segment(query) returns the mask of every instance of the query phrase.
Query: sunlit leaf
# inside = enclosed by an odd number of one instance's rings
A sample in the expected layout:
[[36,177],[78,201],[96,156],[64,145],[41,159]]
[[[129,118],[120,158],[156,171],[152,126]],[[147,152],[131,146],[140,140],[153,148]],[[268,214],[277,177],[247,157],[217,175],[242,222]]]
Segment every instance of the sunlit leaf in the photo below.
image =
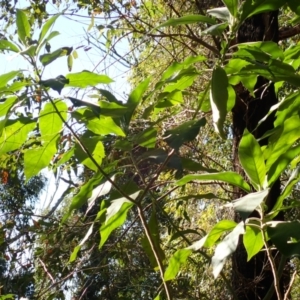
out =
[[[48,141],[56,134],[60,133],[61,129],[62,131],[63,120],[65,121],[66,120],[67,112],[67,106],[64,102],[60,100],[57,100],[52,103],[46,103],[44,107],[41,111],[39,117],[39,126],[41,134],[43,141]],[[59,116],[57,112],[59,112],[60,116]]]
[[40,62],[44,65],[42,66],[46,66],[51,63],[58,58],[64,56],[70,56],[70,54],[73,48],[71,47],[64,47],[60,48],[51,53],[44,54],[39,56]]
[[169,264],[165,272],[164,276],[164,280],[166,281],[170,280],[175,279],[179,271],[181,266],[185,264],[192,251],[191,249],[178,249],[171,258],[169,262]]
[[27,14],[22,10],[21,9],[17,9],[16,12],[16,20],[17,30],[19,38],[25,46],[26,44],[27,46],[27,39],[31,37],[30,32],[30,25],[29,23]]
[[46,35],[57,19],[61,14],[59,13],[57,14],[56,14],[49,19],[47,21],[43,26],[39,36],[38,42],[41,43],[43,39]]
[[114,81],[107,76],[106,75],[102,75],[88,71],[81,71],[83,72],[75,73],[70,73],[66,75],[66,77],[69,81],[68,86],[75,87],[84,88],[90,86],[95,86],[99,84],[108,84]]
[[248,226],[247,224],[245,233],[243,236],[243,241],[247,254],[247,261],[248,261],[258,253],[262,248],[264,244],[262,233],[260,229],[254,226]]
[[0,50],[5,50],[9,51],[18,52],[16,53],[20,52],[20,49],[13,43],[7,40],[3,39],[1,39],[0,42]]
[[227,7],[217,7],[219,8],[215,8],[207,10],[207,13],[212,16],[221,20],[228,21],[230,20],[230,12]]
[[14,78],[21,73],[19,72],[21,71],[13,71],[0,75],[0,87],[2,87],[6,86],[6,85],[10,80]]
[[237,0],[222,0],[223,2],[226,6],[232,16],[237,17],[239,6],[239,1]]
[[67,61],[68,69],[70,72],[72,70],[73,64],[73,59],[72,55],[68,55]]
[[241,164],[244,170],[248,177],[251,181],[257,191],[262,188],[265,180],[266,173],[265,162],[261,148],[259,144],[251,133],[247,130],[245,130],[238,149],[238,153]]
[[25,176],[27,181],[31,178],[36,175],[42,170],[49,165],[50,162],[53,158],[57,151],[57,142],[59,138],[59,135],[56,135],[51,138],[52,139],[48,138],[47,142],[43,143],[43,145],[39,147],[26,150],[24,154],[24,168]]

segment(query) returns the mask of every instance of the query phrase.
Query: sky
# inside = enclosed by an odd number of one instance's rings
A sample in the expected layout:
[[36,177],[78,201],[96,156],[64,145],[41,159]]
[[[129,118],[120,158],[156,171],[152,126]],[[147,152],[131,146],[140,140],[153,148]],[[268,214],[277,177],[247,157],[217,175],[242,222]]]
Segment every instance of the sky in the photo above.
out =
[[[130,91],[130,87],[127,81],[128,71],[123,65],[108,57],[103,61],[104,53],[88,43],[87,36],[87,32],[97,38],[101,39],[100,32],[95,28],[88,30],[91,23],[91,18],[84,9],[78,13],[83,17],[61,15],[56,21],[52,29],[61,33],[51,40],[51,52],[61,47],[70,47],[77,48],[78,58],[73,60],[73,67],[71,73],[75,73],[84,70],[93,71],[100,74],[106,74],[115,81],[108,85],[102,86],[102,88],[110,90],[119,100],[124,100]],[[37,212],[52,207],[65,189],[67,185],[63,182],[57,182],[51,173],[44,169],[43,173],[48,179],[48,184],[45,190],[40,196],[40,202],[37,208]],[[13,53],[0,54],[1,74],[20,69],[31,71],[31,65],[20,56]],[[43,80],[70,73],[67,66],[67,56],[58,59],[47,66],[43,73]],[[129,48],[126,42],[122,41],[117,47],[121,54],[125,54]],[[54,13],[58,12],[58,8],[49,1],[47,11]],[[97,15],[95,19],[95,25],[105,25],[105,21],[101,20],[101,15]],[[94,99],[88,98],[89,93],[75,96],[89,102]],[[29,5],[27,0],[18,1],[18,8],[23,8]],[[62,93],[62,97],[68,95],[73,92],[67,89],[63,89]],[[43,48],[40,54],[46,53]],[[92,47],[87,51],[85,51],[87,47]],[[37,31],[36,35],[37,37],[40,31]],[[57,97],[57,93],[53,96]]]

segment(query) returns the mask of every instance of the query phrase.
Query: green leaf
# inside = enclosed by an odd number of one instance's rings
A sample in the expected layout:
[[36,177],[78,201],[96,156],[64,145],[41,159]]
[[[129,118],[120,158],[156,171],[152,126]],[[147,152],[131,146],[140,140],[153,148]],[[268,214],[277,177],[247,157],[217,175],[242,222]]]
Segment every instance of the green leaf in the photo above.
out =
[[125,136],[125,134],[121,128],[117,125],[111,117],[101,116],[99,117],[101,118],[95,118],[87,122],[87,128],[96,134],[103,135],[114,134],[120,136]]
[[46,80],[42,80],[39,82],[42,86],[47,87],[49,87],[56,91],[60,94],[65,85],[69,83],[69,80],[62,75],[60,75],[55,78]]
[[70,257],[69,262],[70,263],[76,260],[77,258],[77,256],[81,248],[81,246],[79,245],[77,245],[72,252]]
[[281,128],[280,136],[275,135],[275,136],[270,138],[270,144],[267,149],[269,151],[267,152],[268,156],[266,164],[266,169],[269,170],[279,157],[289,149],[300,136],[299,132],[300,124],[300,120],[298,115],[294,115],[286,120],[283,125],[283,128]]
[[[100,230],[101,240],[99,246],[99,248],[101,248],[107,240],[112,231],[124,224],[127,214],[128,211],[133,205],[134,204],[127,199],[123,197],[112,201],[110,206],[107,208],[106,215],[106,222],[101,225]],[[135,200],[138,196],[140,192],[141,191],[139,191],[135,193],[130,195],[131,198]]]
[[227,29],[228,25],[228,24],[226,21],[225,23],[221,23],[219,24],[213,25],[202,31],[201,35],[206,35],[221,36],[223,32]]
[[27,15],[23,10],[17,9],[16,12],[16,21],[18,36],[21,41],[22,41],[23,45],[27,45],[27,39],[31,37],[30,32],[30,26]]
[[208,248],[212,247],[219,239],[225,232],[229,231],[234,229],[237,225],[234,221],[228,220],[222,220],[219,222],[214,226],[206,237],[203,246],[204,246]]
[[216,22],[215,20],[209,17],[201,15],[188,15],[175,19],[171,18],[167,21],[158,26],[158,28],[169,26],[175,26],[193,24],[198,23],[202,23],[215,24]]
[[225,70],[220,67],[216,67],[213,71],[211,83],[210,97],[210,101],[213,115],[213,120],[216,131],[220,134],[222,138],[226,138],[223,130],[223,125],[225,121],[227,113],[228,89],[228,79]]
[[223,0],[221,1],[225,4],[229,11],[232,16],[237,17],[239,6],[239,1],[237,0]]
[[211,264],[212,265],[214,278],[217,278],[223,267],[225,263],[227,258],[235,251],[238,244],[240,235],[245,233],[244,222],[240,222],[233,230],[233,231],[226,236],[223,241],[218,244],[215,250],[214,256],[212,257]]
[[41,63],[44,65],[42,66],[46,66],[51,63],[58,58],[66,55],[71,56],[68,54],[70,54],[73,48],[71,47],[63,47],[58,49],[53,52],[41,55],[40,56],[39,58]]
[[243,220],[246,220],[249,215],[261,204],[268,194],[269,193],[269,189],[265,190],[248,194],[245,196],[241,198],[234,200],[232,203],[224,205],[227,207],[233,207],[236,212],[238,212]]
[[[105,156],[105,150],[102,141],[98,138],[100,137],[90,137],[88,138],[82,138],[80,139],[82,144],[87,148],[89,152],[99,165],[103,164],[102,163],[102,160]],[[76,144],[75,151],[75,156],[79,161],[79,162],[95,172],[98,171],[98,168],[83,149],[81,147],[79,144]]]
[[3,102],[5,103],[0,104],[0,135],[2,135],[3,128],[5,127],[7,120],[9,116],[9,112],[10,110],[13,106],[18,100],[19,99],[15,96],[13,97],[8,98]]
[[23,119],[17,119],[19,120],[8,121],[4,129],[0,138],[0,156],[5,153],[16,150],[16,149],[20,149],[23,144],[27,139],[28,138],[28,134],[36,127],[36,123],[31,120]]
[[46,45],[47,47],[47,42],[50,46],[49,42],[51,39],[59,35],[60,33],[57,31],[53,31],[47,36],[48,37],[44,39],[42,43],[38,43],[40,44],[37,46],[36,54],[38,54],[43,46]]
[[300,15],[300,3],[296,2],[298,1],[292,0],[288,0],[288,5],[292,11],[296,13],[299,17]]
[[300,256],[300,221],[287,222],[273,221],[268,223],[267,232],[270,238],[280,252],[284,255],[288,257],[296,256]]
[[97,104],[90,102],[84,101],[76,98],[70,97],[66,97],[72,102],[74,108],[75,107],[80,107],[82,106],[89,107],[96,117],[100,117],[100,112],[102,111],[101,107]]
[[258,14],[265,12],[274,11],[278,9],[283,6],[286,2],[286,0],[255,0],[257,1],[250,0],[246,0],[243,4],[242,8],[241,21],[242,21],[249,17],[253,15]]
[[264,244],[262,233],[260,229],[254,226],[248,226],[247,224],[245,233],[243,236],[243,241],[247,254],[247,261],[248,261],[258,253],[262,248]]
[[206,119],[204,118],[199,119],[201,120],[192,120],[184,123],[177,127],[173,129],[169,130],[166,131],[164,136],[165,140],[169,146],[177,150],[186,142],[189,142],[194,140],[197,136],[201,127],[203,127],[206,123]]
[[93,197],[93,191],[97,186],[98,188],[99,184],[103,178],[103,175],[99,173],[95,173],[95,175],[86,183],[82,186],[81,187],[79,192],[73,198],[69,208],[69,212],[64,216],[62,222],[65,222],[69,216],[71,212],[75,209],[79,209],[87,202],[90,197]]
[[129,95],[127,103],[126,103],[129,110],[125,115],[125,121],[128,126],[135,110],[138,105],[142,99],[142,97],[147,89],[150,82],[150,78],[147,78],[147,79],[140,83]]
[[0,75],[0,88],[3,87],[5,87],[10,80],[14,78],[21,73],[19,72],[21,71],[13,71]]
[[53,158],[57,151],[57,142],[60,136],[56,135],[51,138],[52,139],[48,138],[48,140],[40,147],[34,148],[26,150],[24,154],[24,170],[25,176],[27,181],[31,178],[36,175],[43,169],[48,166],[50,162]]
[[16,53],[20,52],[20,48],[19,50],[18,46],[11,42],[7,40],[2,39],[1,41],[0,39],[0,50],[5,50],[9,51],[18,52]]
[[212,16],[221,20],[225,21],[229,21],[230,19],[230,12],[227,7],[217,7],[219,8],[215,8],[207,10],[207,13]]
[[[63,120],[66,122],[67,114],[67,106],[63,101],[59,100],[56,100],[52,103],[46,103],[44,107],[40,112],[39,119],[39,126],[41,134],[42,140],[46,142],[53,138],[53,136],[60,133],[62,129],[63,123]],[[56,106],[57,111],[55,109]],[[59,114],[57,113],[58,110]],[[64,119],[62,120],[61,117]]]
[[2,295],[0,296],[0,300],[10,300],[15,299],[15,294],[5,294],[7,295]]
[[272,186],[273,184],[287,168],[287,167],[293,159],[299,155],[300,151],[300,145],[298,145],[288,150],[284,153],[272,164],[268,173],[268,182],[269,186]]
[[166,281],[175,279],[179,271],[181,266],[185,264],[192,251],[191,249],[178,249],[171,258],[169,262],[169,264],[165,272],[164,276],[164,280]]
[[132,139],[135,144],[138,144],[143,147],[150,148],[154,148],[156,145],[157,130],[155,128],[151,127],[149,127],[133,137]]
[[55,22],[57,19],[61,14],[59,13],[57,14],[54,15],[54,16],[47,20],[47,21],[43,26],[39,36],[38,43],[41,43],[43,39],[46,35],[51,27]]
[[243,178],[242,176],[234,172],[219,172],[221,173],[200,174],[193,174],[184,176],[184,177],[176,182],[176,184],[180,186],[184,185],[189,182],[194,181],[219,181],[228,183],[238,187],[242,189],[247,192],[250,192],[250,187],[247,183]]
[[103,96],[110,102],[112,102],[118,104],[122,104],[122,102],[117,99],[112,93],[106,90],[102,89],[97,89],[100,93]]
[[195,63],[205,61],[206,59],[205,57],[201,55],[202,56],[191,56],[186,58],[182,63],[176,62],[172,63],[164,72],[162,76],[161,81],[164,81],[168,79],[172,76],[172,77],[176,74],[177,74],[182,70],[186,68]]
[[73,64],[73,59],[72,55],[68,55],[67,61],[68,69],[70,72],[72,70]]
[[241,140],[238,150],[238,153],[241,164],[246,174],[251,181],[257,191],[263,188],[266,174],[266,170],[265,163],[262,151],[260,146],[252,134],[246,129]]
[[96,73],[90,72],[86,70],[78,73],[71,73],[67,75],[66,76],[66,77],[69,81],[68,86],[74,87],[85,88],[89,86],[95,86],[99,84],[108,84],[114,81],[107,76],[105,75],[100,75]]

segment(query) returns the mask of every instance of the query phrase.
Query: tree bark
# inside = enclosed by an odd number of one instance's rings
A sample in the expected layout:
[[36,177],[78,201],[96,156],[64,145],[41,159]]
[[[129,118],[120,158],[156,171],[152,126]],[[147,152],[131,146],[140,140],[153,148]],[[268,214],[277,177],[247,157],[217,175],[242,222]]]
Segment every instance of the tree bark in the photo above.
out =
[[[258,123],[269,111],[271,107],[278,102],[273,83],[269,85],[269,81],[262,77],[258,77],[255,87],[255,97],[251,96],[247,89],[240,84],[235,88],[236,92],[236,103],[232,111],[233,149],[233,154],[234,170],[238,173],[245,177],[243,170],[238,157],[238,147],[244,131],[247,128],[256,138],[260,138],[269,130],[273,128],[274,114],[271,115],[256,129]],[[233,268],[232,284],[238,299],[245,300],[256,300],[263,299],[274,281],[272,272],[265,251],[260,252],[248,262],[245,249],[241,240],[232,258]],[[278,18],[278,11],[251,16],[243,23],[238,33],[237,39],[237,43],[260,41],[272,41],[277,43],[279,39]],[[272,187],[266,203],[269,209],[273,207],[280,193],[280,181],[278,180]],[[239,188],[234,189],[236,199],[246,195]],[[267,144],[267,139],[260,140],[260,146]],[[270,300],[277,299],[275,292]],[[236,221],[240,221],[239,215],[235,216]],[[254,213],[252,217],[259,216]],[[282,215],[277,216],[282,220]],[[281,287],[283,290],[283,281],[282,282]]]

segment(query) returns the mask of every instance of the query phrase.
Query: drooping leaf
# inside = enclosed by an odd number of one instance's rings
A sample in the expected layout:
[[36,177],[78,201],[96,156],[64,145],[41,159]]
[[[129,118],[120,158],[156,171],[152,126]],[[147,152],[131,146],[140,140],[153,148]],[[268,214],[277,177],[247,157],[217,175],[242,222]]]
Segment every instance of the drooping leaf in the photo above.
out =
[[245,233],[243,236],[243,241],[247,254],[247,261],[248,261],[258,253],[262,248],[264,244],[262,233],[260,229],[254,226],[248,226],[247,224]]
[[94,103],[85,101],[71,97],[67,97],[72,103],[74,107],[79,107],[83,106],[88,107],[92,110],[95,115],[95,116],[99,117],[100,116],[101,108],[99,105]]
[[[100,241],[99,248],[101,248],[107,240],[112,231],[121,226],[125,222],[128,210],[133,206],[133,203],[127,199],[123,197],[112,201],[111,204],[107,209],[106,214],[106,218],[105,223],[103,223],[100,229],[101,240]],[[139,191],[135,193],[130,195],[131,198],[135,200],[138,196],[140,192],[141,191]]]
[[110,92],[106,90],[102,89],[98,89],[98,90],[102,96],[104,96],[109,102],[118,103],[116,104],[121,104],[121,101],[120,101]]
[[185,264],[192,251],[191,249],[179,249],[174,253],[169,262],[169,264],[165,272],[164,276],[164,280],[166,281],[175,279],[179,271],[181,266]]
[[224,206],[229,207],[233,207],[236,212],[238,212],[243,220],[246,220],[247,217],[261,204],[268,194],[269,193],[269,189],[267,189],[262,191],[250,193],[243,197],[235,200],[231,203]]
[[1,39],[0,42],[0,50],[5,50],[9,51],[18,52],[16,53],[20,52],[20,48],[19,50],[18,46],[11,42],[7,40],[3,39]]
[[267,232],[270,238],[280,252],[284,255],[288,257],[295,256],[300,256],[300,230],[299,232],[300,225],[300,221],[285,222],[277,221],[273,221],[268,223]]
[[210,97],[210,101],[213,115],[213,120],[216,131],[220,134],[222,138],[226,138],[223,130],[223,126],[227,113],[228,89],[228,79],[225,70],[220,67],[216,67],[213,71],[211,83]]
[[108,77],[109,76],[99,74],[84,70],[84,71],[77,73],[70,73],[66,75],[66,77],[69,81],[67,86],[83,88],[90,86],[95,86],[99,84],[108,84],[114,81]]
[[211,263],[213,268],[213,272],[214,278],[217,278],[221,271],[225,263],[227,258],[235,251],[238,244],[239,238],[239,236],[245,232],[244,226],[244,222],[240,222],[233,230],[233,231],[226,236],[223,240],[223,241],[218,244],[215,250],[214,256],[212,258]]
[[39,36],[38,43],[41,43],[43,39],[46,35],[59,16],[62,14],[59,13],[57,14],[56,14],[49,19],[47,21],[43,26]]
[[30,25],[28,19],[28,17],[24,11],[20,9],[17,9],[16,12],[16,21],[18,36],[21,41],[22,41],[23,45],[27,45],[27,39],[31,37],[30,32]]
[[69,83],[69,79],[65,78],[63,75],[60,75],[55,78],[46,80],[41,80],[39,83],[45,87],[49,87],[54,90],[58,92],[60,94],[65,85]]
[[40,62],[44,65],[42,66],[46,66],[51,63],[58,58],[64,56],[70,56],[69,54],[71,53],[73,48],[71,47],[64,47],[60,48],[51,53],[47,53],[47,54],[40,55]]
[[4,127],[9,116],[9,112],[10,110],[13,106],[18,100],[18,99],[15,95],[14,97],[6,98],[3,104],[0,104],[0,136],[2,135],[2,131]]
[[57,142],[59,138],[59,135],[55,135],[51,137],[53,138],[48,138],[48,140],[39,147],[26,150],[24,154],[24,170],[25,176],[27,181],[31,178],[36,175],[42,170],[49,165],[49,164],[53,158],[57,151]]
[[194,140],[197,136],[199,132],[200,128],[206,124],[206,119],[204,118],[199,119],[201,120],[194,120],[188,121],[173,129],[169,130],[166,131],[164,137],[169,146],[177,150],[186,142],[189,142]]
[[69,56],[68,54],[67,63],[69,72],[70,71],[72,70],[73,64],[73,58],[71,54]]
[[[52,139],[54,135],[58,134],[62,130],[63,120],[66,122],[67,112],[67,106],[63,101],[59,100],[56,100],[52,103],[46,103],[44,107],[41,111],[39,117],[39,126],[41,134],[42,140],[45,141],[49,141],[49,139]],[[60,116],[58,115],[57,111],[59,112]],[[63,119],[62,121],[61,116]]]
[[161,27],[172,26],[186,25],[190,24],[201,23],[214,24],[216,23],[215,20],[209,17],[201,15],[187,15],[176,19],[172,18],[158,26],[159,29]]
[[244,133],[239,146],[238,151],[239,158],[242,166],[249,179],[250,179],[256,190],[262,189],[265,179],[266,173],[265,162],[261,148],[259,144],[251,133],[246,129]]
[[130,94],[126,103],[129,110],[124,116],[126,124],[129,125],[130,121],[135,110],[138,105],[142,99],[142,97],[147,89],[150,82],[150,78],[147,78],[147,79],[140,83]]
[[193,174],[184,176],[182,179],[178,180],[176,184],[180,186],[187,184],[188,182],[195,181],[219,181],[228,183],[238,187],[248,192],[250,191],[250,188],[246,181],[242,178],[242,176],[234,172],[219,172],[221,173],[200,174]]

